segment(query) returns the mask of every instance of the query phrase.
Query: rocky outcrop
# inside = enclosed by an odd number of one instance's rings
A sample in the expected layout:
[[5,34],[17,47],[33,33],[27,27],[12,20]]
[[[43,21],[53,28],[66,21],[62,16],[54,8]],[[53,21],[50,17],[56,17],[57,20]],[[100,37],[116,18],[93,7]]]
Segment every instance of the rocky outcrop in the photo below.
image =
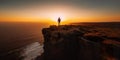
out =
[[[58,26],[60,27],[54,26],[50,26],[50,28],[44,28],[42,31],[44,38],[44,51],[43,56],[44,54],[43,59],[46,60],[119,60],[120,54],[120,45],[119,47],[120,43],[119,41],[115,39],[111,39],[109,35],[108,35],[106,30],[108,30],[112,28],[101,27],[97,28],[99,27],[84,26],[76,25],[66,25],[62,26]],[[118,36],[117,38],[119,38]]]

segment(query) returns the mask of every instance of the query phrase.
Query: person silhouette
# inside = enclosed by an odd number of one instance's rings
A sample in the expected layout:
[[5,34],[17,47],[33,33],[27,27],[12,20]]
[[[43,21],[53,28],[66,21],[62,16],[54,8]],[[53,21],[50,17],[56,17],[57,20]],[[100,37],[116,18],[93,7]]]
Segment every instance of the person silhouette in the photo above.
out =
[[58,21],[58,26],[60,26],[61,18],[59,16]]

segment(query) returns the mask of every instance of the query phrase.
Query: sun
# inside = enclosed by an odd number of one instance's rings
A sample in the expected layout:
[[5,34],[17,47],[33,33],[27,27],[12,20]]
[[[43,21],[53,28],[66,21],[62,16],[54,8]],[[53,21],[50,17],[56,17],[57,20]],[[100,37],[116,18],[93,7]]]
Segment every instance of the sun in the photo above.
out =
[[65,14],[61,13],[55,13],[51,16],[51,20],[57,22],[58,18],[60,17],[61,18],[61,22],[65,21],[66,19],[65,18]]

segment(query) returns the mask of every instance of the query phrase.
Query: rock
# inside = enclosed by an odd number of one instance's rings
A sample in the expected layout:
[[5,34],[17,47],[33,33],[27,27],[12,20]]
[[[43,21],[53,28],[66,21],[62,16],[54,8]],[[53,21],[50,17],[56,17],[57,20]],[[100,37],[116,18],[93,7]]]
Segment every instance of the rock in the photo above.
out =
[[[60,27],[54,26],[50,26],[50,28],[44,28],[42,31],[44,38],[44,51],[43,56],[44,54],[43,59],[46,60],[107,60],[111,58],[112,59],[117,59],[119,60],[119,54],[116,53],[120,50],[120,48],[119,44],[114,43],[114,45],[105,43],[107,38],[107,34],[105,34],[102,32],[101,31],[103,30],[97,30],[98,28],[94,26],[94,27],[85,26],[75,25],[64,25],[62,26],[58,26]],[[113,54],[110,52],[114,50],[111,49],[116,49],[113,51],[116,51],[115,54]],[[101,29],[103,28],[102,26]],[[117,40],[116,42],[118,42]]]

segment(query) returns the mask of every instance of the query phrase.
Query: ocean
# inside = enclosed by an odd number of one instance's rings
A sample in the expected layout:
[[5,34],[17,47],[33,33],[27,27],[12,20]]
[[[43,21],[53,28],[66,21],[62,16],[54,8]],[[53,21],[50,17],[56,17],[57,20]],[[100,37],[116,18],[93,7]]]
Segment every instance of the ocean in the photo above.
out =
[[36,57],[41,55],[44,51],[43,49],[43,45],[44,39],[41,31],[43,27],[44,28],[45,28],[49,26],[48,24],[41,23],[35,22],[37,23],[33,22],[0,22],[0,60],[32,60],[36,58]]

